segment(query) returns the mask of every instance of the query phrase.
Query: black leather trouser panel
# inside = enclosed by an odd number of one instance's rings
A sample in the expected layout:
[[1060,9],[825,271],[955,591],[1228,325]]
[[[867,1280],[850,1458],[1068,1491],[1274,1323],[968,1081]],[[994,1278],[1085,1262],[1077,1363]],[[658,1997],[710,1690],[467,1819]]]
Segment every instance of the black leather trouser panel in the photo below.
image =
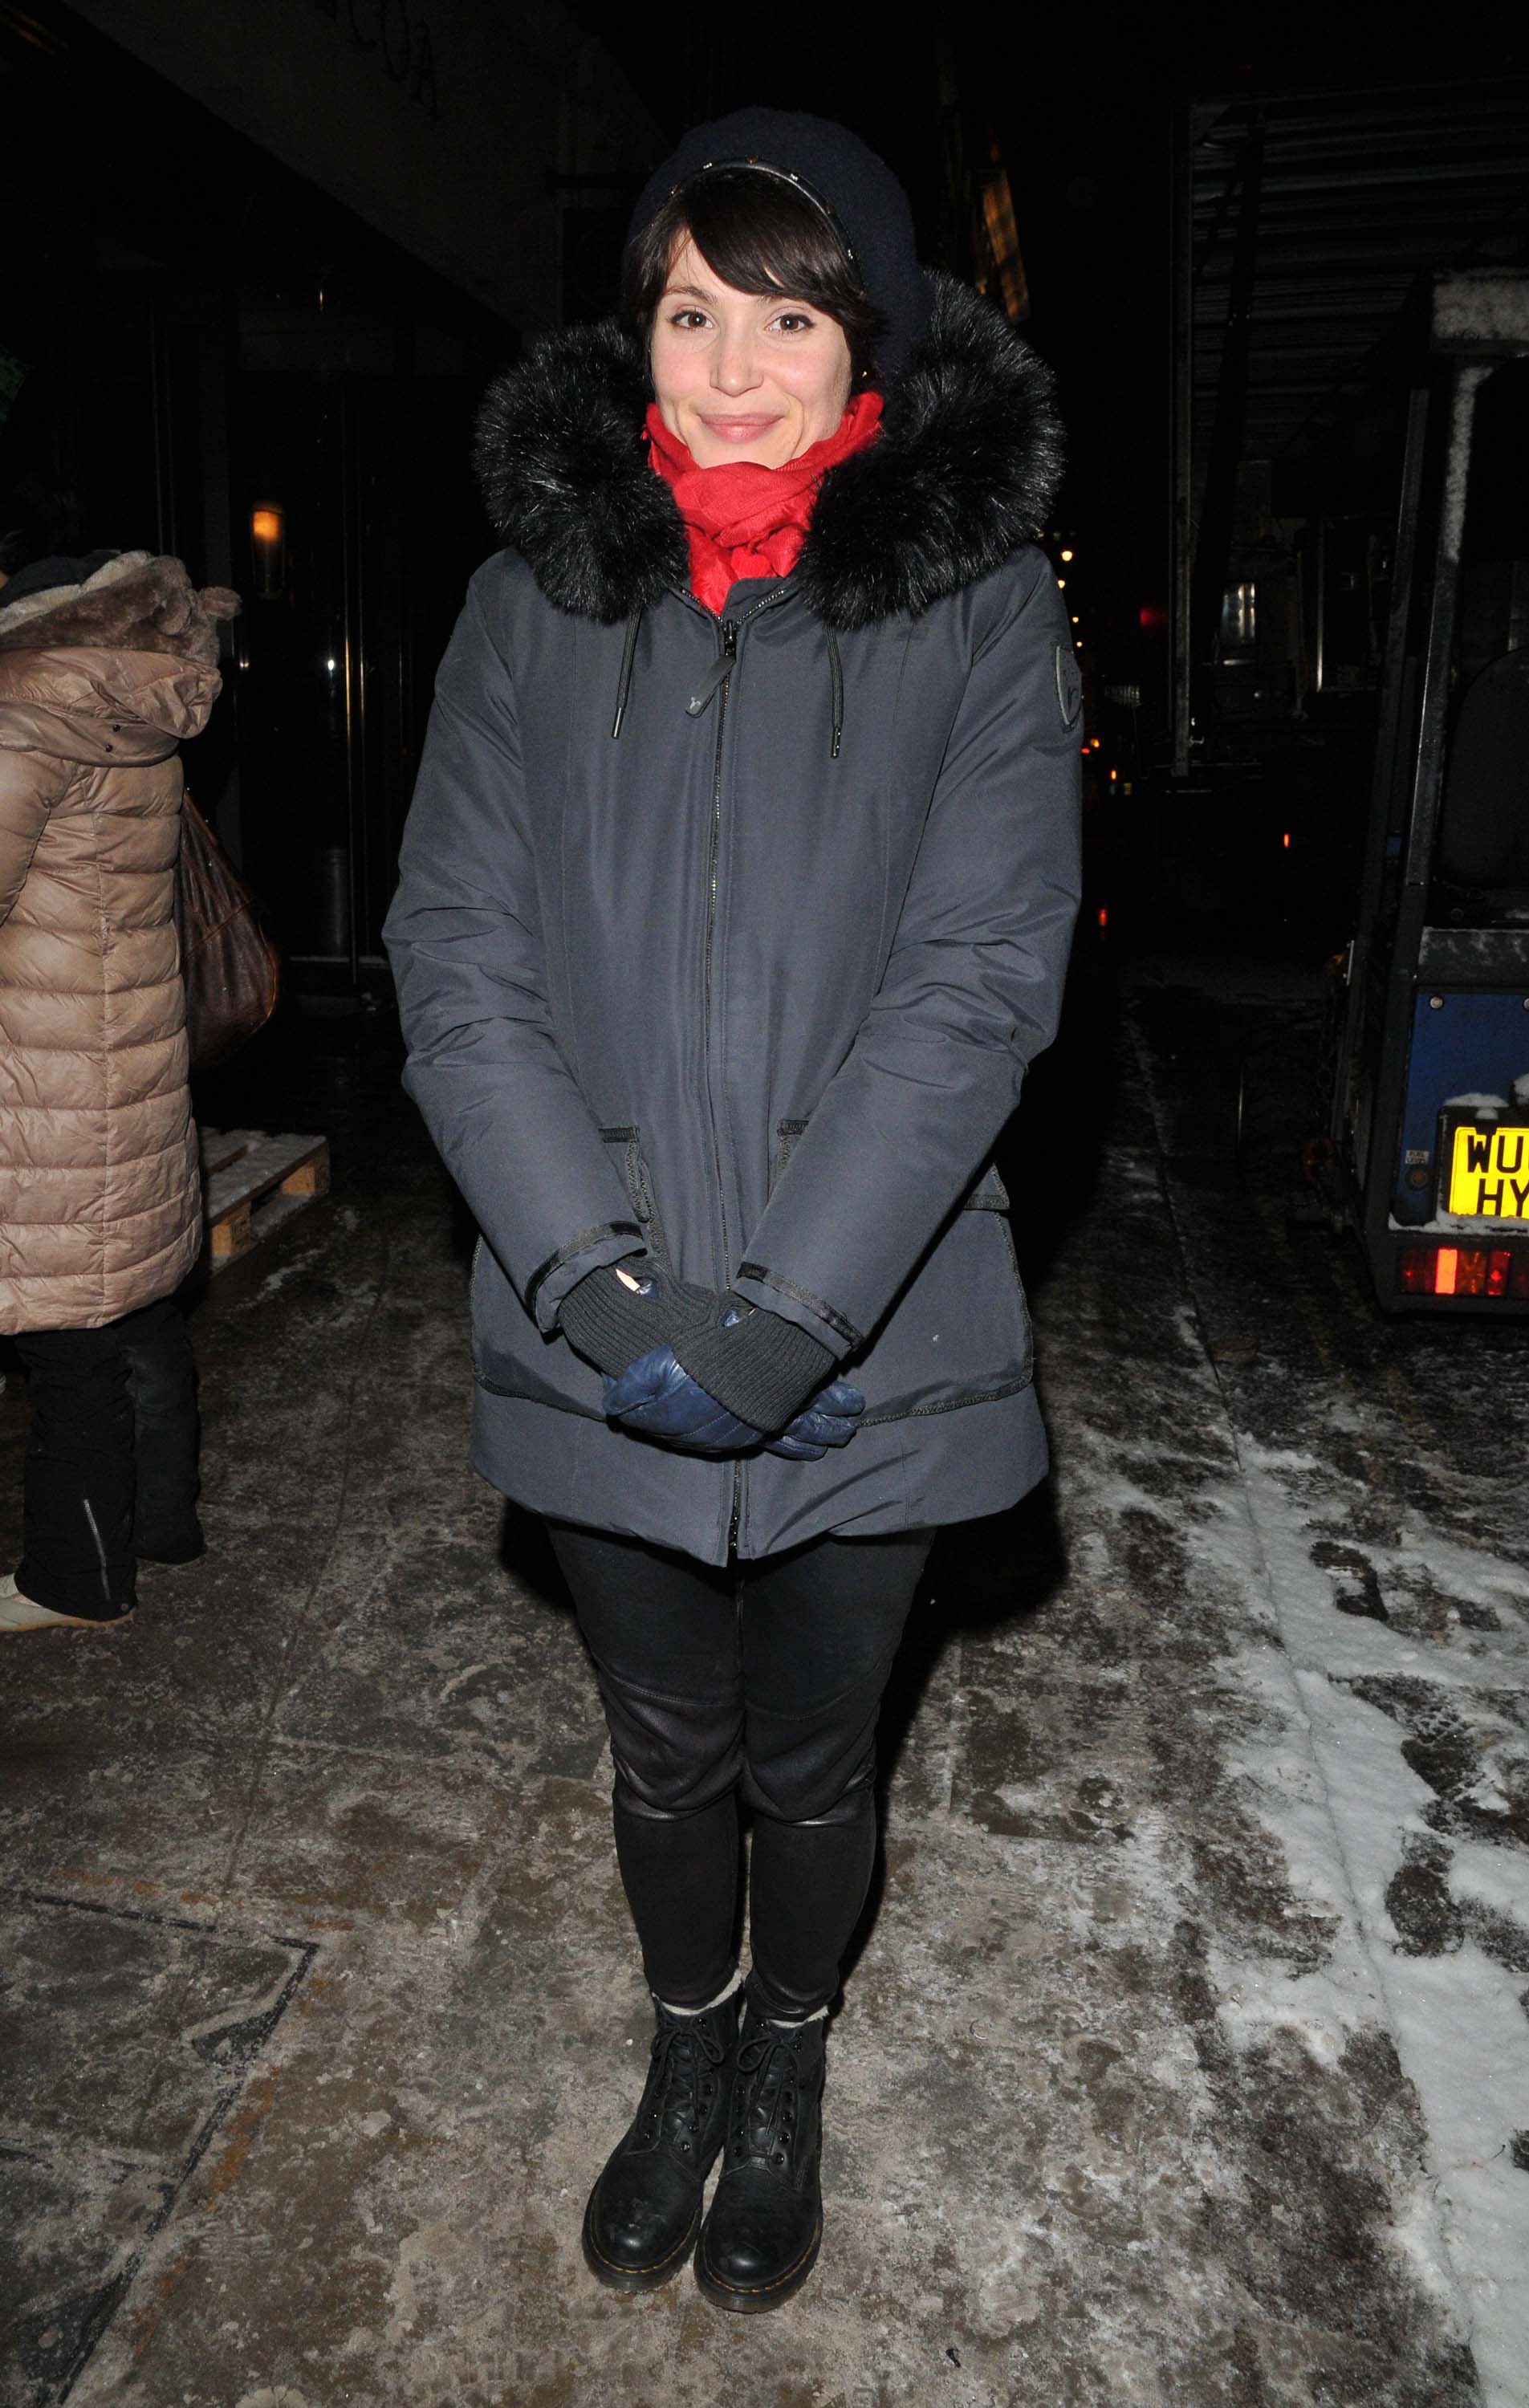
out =
[[617,1851],[651,1988],[673,2006],[701,2006],[724,1985],[732,1967],[737,1885],[737,1797],[755,1810],[750,1936],[755,1988],[769,2011],[801,2015],[826,2002],[868,1885],[875,1852],[875,1729],[882,1695],[933,1533],[865,1540],[828,1540],[724,1570],[636,1541],[553,1522],[550,1533],[595,1664],[613,1746]]

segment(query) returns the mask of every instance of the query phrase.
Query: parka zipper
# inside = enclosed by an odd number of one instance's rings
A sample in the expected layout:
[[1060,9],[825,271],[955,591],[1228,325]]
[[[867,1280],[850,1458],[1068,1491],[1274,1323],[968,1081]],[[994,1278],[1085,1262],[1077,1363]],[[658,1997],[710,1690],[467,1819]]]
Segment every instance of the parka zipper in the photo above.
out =
[[[722,1143],[718,1133],[718,1111],[710,1086],[710,1006],[713,1002],[713,944],[718,920],[718,880],[722,869],[722,745],[727,738],[727,697],[730,694],[739,633],[774,602],[784,602],[791,585],[775,585],[737,619],[722,619],[719,660],[687,705],[691,718],[699,718],[713,698],[718,709],[718,735],[713,751],[713,771],[710,775],[710,840],[706,866],[706,952],[703,955],[703,978],[706,982],[706,1108],[710,1125],[710,1156],[718,1182],[718,1211],[722,1221],[722,1263],[733,1259],[727,1225],[727,1182],[722,1174]],[[735,1555],[744,1515],[744,1464],[736,1455],[732,1466],[732,1509],[727,1516],[727,1554]]]
[[[722,1226],[722,1250],[724,1263],[730,1259],[727,1195],[716,1111],[711,1089],[711,1021],[714,935],[719,886],[724,738],[731,681],[741,628],[764,609],[785,597],[790,589],[782,584],[760,598],[737,620],[724,619],[720,627],[721,649],[716,667],[691,705],[692,716],[699,715],[714,694],[717,712],[707,875],[704,961],[705,1045],[707,1098]],[[727,1554],[736,1555],[744,1502],[744,1469],[741,1458],[734,1458]]]
[[[717,724],[715,734],[713,791],[709,839],[707,919],[705,939],[705,990],[708,1054],[712,984],[712,947],[718,892],[724,731],[732,666],[736,657],[737,624],[730,620],[721,623],[722,660],[729,665],[717,688]],[[713,1148],[716,1155],[716,1128],[713,1115]],[[719,1182],[721,1167],[718,1155]]]
[[[725,664],[716,693],[717,722],[715,737],[704,958],[705,1048],[707,1097],[722,1227],[723,1263],[730,1258],[727,1219],[727,1198],[715,1107],[711,1090],[711,1034],[713,943],[719,882],[723,745],[732,666],[736,657],[737,624],[725,619],[721,625],[721,665]],[[729,1559],[736,1554],[742,1512],[742,1459],[735,1457],[732,1466],[732,1486],[727,1549]]]

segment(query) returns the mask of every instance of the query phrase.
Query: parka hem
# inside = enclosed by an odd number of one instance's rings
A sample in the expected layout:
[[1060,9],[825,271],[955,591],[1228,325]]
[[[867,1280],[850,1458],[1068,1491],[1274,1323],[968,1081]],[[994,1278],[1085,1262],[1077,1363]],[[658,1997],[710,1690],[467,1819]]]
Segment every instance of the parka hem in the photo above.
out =
[[[902,1422],[931,1417],[1004,1400],[1033,1386],[1033,1374],[1027,1370],[1023,1375],[971,1392],[931,1402],[869,1412],[861,1419],[860,1429],[893,1426]],[[501,1384],[474,1365],[475,1389],[505,1402],[535,1406],[539,1410],[559,1412],[575,1421],[607,1426],[602,1415],[592,1412],[571,1400],[560,1401]],[[853,1380],[852,1370],[843,1375]]]
[[874,1537],[985,1517],[1015,1505],[1044,1479],[1050,1469],[1049,1447],[1033,1382],[1002,1396],[971,1398],[989,1407],[979,1440],[952,1414],[922,1424],[917,1453],[910,1453],[907,1421],[875,1425],[816,1465],[761,1455],[746,1460],[747,1499],[735,1548],[728,1545],[734,1461],[682,1455],[636,1440],[592,1416],[494,1391],[476,1381],[469,1460],[474,1470],[516,1505],[539,1515],[636,1538],[718,1566],[779,1553],[822,1537]]

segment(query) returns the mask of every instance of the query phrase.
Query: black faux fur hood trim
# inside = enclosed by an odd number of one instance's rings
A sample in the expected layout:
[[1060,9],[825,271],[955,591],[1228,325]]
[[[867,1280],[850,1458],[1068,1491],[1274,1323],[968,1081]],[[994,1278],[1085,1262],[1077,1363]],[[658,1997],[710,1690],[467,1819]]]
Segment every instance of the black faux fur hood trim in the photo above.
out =
[[[932,323],[888,395],[879,440],[824,477],[793,583],[823,624],[844,633],[901,614],[915,615],[988,574],[1042,528],[1061,478],[1064,450],[1050,372],[993,306],[945,275],[936,275]],[[562,610],[609,624],[689,582],[688,541],[669,488],[650,468],[640,434],[652,390],[639,344],[614,321],[547,336],[489,391],[479,420],[475,459],[491,518],[503,539],[523,555],[544,595]]]

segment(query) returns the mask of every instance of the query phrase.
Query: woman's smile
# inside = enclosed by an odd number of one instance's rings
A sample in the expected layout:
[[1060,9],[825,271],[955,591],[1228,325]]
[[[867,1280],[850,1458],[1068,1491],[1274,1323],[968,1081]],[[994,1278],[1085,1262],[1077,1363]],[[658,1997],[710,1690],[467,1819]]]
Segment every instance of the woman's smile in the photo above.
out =
[[743,446],[762,440],[779,422],[779,414],[762,412],[721,415],[699,411],[700,422],[718,441]]

